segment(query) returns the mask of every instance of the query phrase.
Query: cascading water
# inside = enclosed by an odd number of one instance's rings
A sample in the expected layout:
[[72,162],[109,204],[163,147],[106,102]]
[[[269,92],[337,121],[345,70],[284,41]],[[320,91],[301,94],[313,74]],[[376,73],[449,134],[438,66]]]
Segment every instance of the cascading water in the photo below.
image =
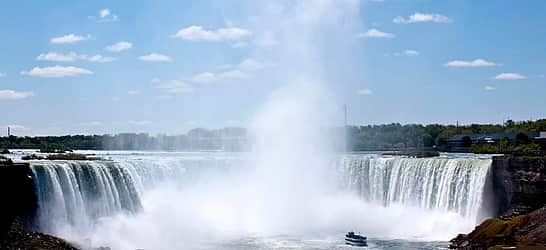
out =
[[491,159],[467,158],[428,158],[422,159],[394,157],[379,157],[375,155],[353,155],[342,158],[340,166],[342,182],[347,188],[359,194],[364,200],[386,206],[398,204],[442,211],[453,211],[471,220],[477,221],[487,174],[491,163]]
[[38,199],[38,227],[42,230],[47,232],[58,233],[64,230],[69,226],[85,231],[93,221],[102,217],[124,212],[136,212],[141,209],[141,203],[132,178],[127,169],[118,167],[118,165],[112,162],[43,162],[33,163],[31,167],[36,187]]
[[[119,161],[31,161],[31,168],[36,187],[38,202],[36,225],[41,231],[57,234],[83,234],[91,230],[94,224],[101,218],[123,213],[133,214],[139,212],[142,208],[141,194],[163,184],[177,182],[181,185],[189,183],[199,175],[204,175],[208,168],[214,168],[214,172],[218,172],[230,165],[230,159],[216,160],[186,157],[182,161],[167,159],[155,159],[151,161],[139,159],[130,159]],[[187,171],[198,169],[200,171]]]
[[[143,227],[142,216],[147,220],[145,227],[156,228],[146,224],[165,217],[169,218],[179,213],[185,215],[181,218],[172,218],[172,224],[186,223],[183,230],[212,232],[217,231],[224,233],[238,230],[248,233],[290,228],[315,231],[327,229],[336,232],[348,228],[361,228],[372,236],[381,237],[437,239],[430,232],[441,230],[452,236],[463,228],[474,226],[477,221],[487,173],[492,160],[485,158],[451,156],[421,159],[398,157],[388,157],[372,154],[346,155],[339,157],[331,167],[337,171],[339,189],[332,197],[322,194],[310,199],[306,206],[296,204],[305,197],[296,194],[293,198],[277,197],[272,193],[261,196],[265,191],[245,177],[240,178],[250,160],[239,155],[235,157],[217,156],[213,152],[202,155],[150,156],[120,156],[111,161],[84,162],[36,161],[31,164],[39,200],[37,224],[41,230],[78,242],[87,242],[92,237],[94,246],[108,245],[120,250],[133,245],[115,245],[110,238],[104,239],[104,235],[119,233],[118,223],[128,223],[124,227]],[[422,221],[422,230],[415,229],[415,223],[425,219],[434,218],[428,222]],[[277,186],[279,195],[286,195],[283,189],[288,187]],[[301,227],[300,216],[310,227]],[[386,216],[376,215],[371,219],[367,216],[381,212]],[[158,194],[175,199],[172,203]],[[289,203],[278,206],[276,199]],[[445,225],[460,225],[448,230]],[[166,209],[161,201],[173,207]],[[164,230],[163,226],[150,231]],[[314,194],[305,192],[301,195],[309,196]],[[232,179],[223,184],[223,179]],[[198,222],[188,222],[196,218]]]

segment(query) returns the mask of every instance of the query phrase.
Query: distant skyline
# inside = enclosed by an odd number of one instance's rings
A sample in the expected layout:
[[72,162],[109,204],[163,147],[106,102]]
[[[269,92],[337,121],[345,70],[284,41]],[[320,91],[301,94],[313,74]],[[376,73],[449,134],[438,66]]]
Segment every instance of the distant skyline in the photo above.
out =
[[[195,127],[216,128],[231,126],[246,126],[265,99],[282,84],[272,77],[289,69],[297,71],[299,65],[280,65],[291,61],[276,51],[280,47],[290,54],[289,40],[278,37],[275,27],[289,14],[294,1],[282,0],[259,3],[252,1],[130,1],[126,0],[81,2],[63,1],[12,1],[4,3],[0,11],[0,129],[6,133],[8,125],[14,135],[96,134],[134,132],[181,134]],[[464,124],[477,123],[501,123],[507,119],[526,120],[546,117],[546,28],[545,1],[498,1],[493,4],[485,1],[461,0],[434,1],[426,0],[360,0],[347,0],[347,6],[355,6],[356,20],[348,17],[337,30],[325,25],[323,33],[318,26],[310,28],[294,25],[291,35],[312,33],[322,53],[306,60],[324,60],[319,63],[325,70],[320,77],[339,104],[339,125],[343,125],[343,104],[347,104],[349,124],[416,123]],[[328,9],[321,13],[327,17],[339,10],[334,1],[325,0]],[[280,18],[266,23],[260,19],[264,9]],[[302,43],[290,48],[297,50],[308,44]]]

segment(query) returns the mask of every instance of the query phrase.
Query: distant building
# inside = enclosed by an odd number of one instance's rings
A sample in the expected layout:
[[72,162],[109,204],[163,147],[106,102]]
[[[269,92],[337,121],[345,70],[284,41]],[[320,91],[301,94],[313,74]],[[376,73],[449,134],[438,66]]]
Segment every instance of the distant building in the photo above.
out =
[[[491,134],[462,134],[456,135],[446,140],[447,145],[450,151],[455,152],[469,152],[470,145],[484,145],[482,144],[499,145],[502,139],[508,139],[511,143],[515,140],[518,133],[493,133]],[[546,147],[546,132],[527,132],[526,135],[530,138],[532,142],[540,145],[544,150]]]
[[539,132],[538,136],[536,136],[532,139],[533,143],[539,144],[541,146],[542,150],[546,150],[546,132]]
[[494,133],[490,134],[462,134],[456,135],[446,140],[447,145],[451,152],[469,152],[470,145],[481,145],[483,144],[498,145],[502,139],[506,138],[510,141],[514,141],[516,137],[517,133]]

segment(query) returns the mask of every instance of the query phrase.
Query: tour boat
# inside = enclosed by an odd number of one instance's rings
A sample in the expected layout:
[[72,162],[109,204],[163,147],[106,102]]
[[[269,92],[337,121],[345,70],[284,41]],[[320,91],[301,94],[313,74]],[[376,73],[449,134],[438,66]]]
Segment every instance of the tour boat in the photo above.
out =
[[367,246],[367,237],[362,236],[354,233],[355,232],[348,232],[345,236],[345,240],[346,244],[354,246]]

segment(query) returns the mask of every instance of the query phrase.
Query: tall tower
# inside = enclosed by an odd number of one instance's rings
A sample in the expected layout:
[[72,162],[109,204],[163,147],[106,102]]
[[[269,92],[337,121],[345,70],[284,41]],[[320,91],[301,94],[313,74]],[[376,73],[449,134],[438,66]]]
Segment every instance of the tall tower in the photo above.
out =
[[348,126],[347,115],[347,105],[345,104],[343,105],[344,119],[344,126],[346,127]]
[[7,130],[7,135],[9,138],[11,134],[10,131],[11,133],[10,128],[8,125]]

